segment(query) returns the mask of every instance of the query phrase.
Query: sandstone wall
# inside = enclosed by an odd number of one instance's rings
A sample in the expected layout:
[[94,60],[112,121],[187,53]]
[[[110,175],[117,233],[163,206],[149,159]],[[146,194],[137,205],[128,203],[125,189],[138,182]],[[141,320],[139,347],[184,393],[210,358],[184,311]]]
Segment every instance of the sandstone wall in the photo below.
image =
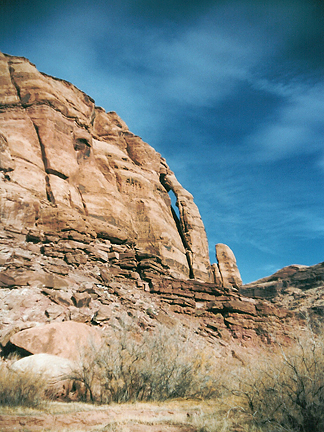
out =
[[[68,82],[42,74],[26,59],[0,54],[0,212],[2,224],[19,228],[36,227],[46,233],[78,233],[91,239],[104,238],[120,243],[135,244],[140,248],[163,259],[163,264],[170,266],[170,274],[175,277],[186,278],[190,277],[206,281],[214,281],[210,265],[206,233],[197,207],[191,194],[183,188],[159,153],[128,130],[126,124],[113,112],[106,113],[102,108],[97,107],[91,98]],[[176,194],[180,217],[179,221],[171,206],[171,201],[167,193],[171,190]]]

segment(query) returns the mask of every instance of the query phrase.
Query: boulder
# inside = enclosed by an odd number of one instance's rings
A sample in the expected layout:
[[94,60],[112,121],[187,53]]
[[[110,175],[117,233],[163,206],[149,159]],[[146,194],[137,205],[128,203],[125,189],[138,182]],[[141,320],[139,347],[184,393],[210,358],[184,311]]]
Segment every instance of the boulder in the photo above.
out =
[[76,307],[80,308],[84,307],[88,307],[91,301],[91,297],[88,293],[84,292],[83,293],[77,292],[73,294],[72,299]]
[[30,372],[41,375],[45,376],[49,382],[55,382],[64,380],[68,378],[71,373],[76,367],[76,363],[68,359],[59,356],[43,353],[32,355],[20,359],[14,362],[10,367],[12,370],[27,373],[25,372]]
[[22,358],[15,362],[10,367],[10,369],[17,372],[26,374],[31,373],[44,380],[46,388],[44,389],[46,394],[55,399],[68,399],[73,400],[78,399],[81,395],[77,393],[76,389],[80,390],[80,385],[73,382],[73,376],[78,367],[77,363],[65,358],[54,355],[44,353],[40,353]]
[[63,357],[72,361],[79,361],[85,351],[93,346],[98,348],[102,342],[99,331],[94,328],[82,323],[69,321],[63,322],[56,322],[49,324],[35,327],[18,332],[10,338],[10,342],[14,345],[32,354],[46,353]]

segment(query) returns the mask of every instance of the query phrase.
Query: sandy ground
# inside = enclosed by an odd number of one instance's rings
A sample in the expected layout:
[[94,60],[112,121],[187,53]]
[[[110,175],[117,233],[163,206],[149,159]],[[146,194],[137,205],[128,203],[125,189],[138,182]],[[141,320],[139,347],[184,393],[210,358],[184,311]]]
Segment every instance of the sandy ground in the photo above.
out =
[[192,420],[201,414],[201,409],[199,403],[177,401],[173,403],[161,404],[133,404],[102,406],[96,406],[78,403],[52,403],[46,406],[43,410],[2,408],[0,412],[0,430],[4,432],[19,431],[27,432],[38,431],[66,431],[81,432],[85,431],[102,432],[106,431],[117,432],[196,432],[197,428],[191,424]]

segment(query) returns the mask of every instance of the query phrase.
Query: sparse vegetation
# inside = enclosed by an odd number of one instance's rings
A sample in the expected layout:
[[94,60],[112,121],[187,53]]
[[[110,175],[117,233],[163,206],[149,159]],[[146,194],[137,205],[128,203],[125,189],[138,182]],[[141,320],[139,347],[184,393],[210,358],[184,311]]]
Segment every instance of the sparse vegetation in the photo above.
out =
[[294,345],[286,349],[282,349],[274,355],[263,358],[259,364],[245,368],[237,381],[237,388],[233,390],[242,400],[242,410],[249,415],[251,422],[263,431],[285,431],[308,432],[319,432],[324,430],[324,342],[323,337],[317,337],[308,330],[305,335],[297,338]]
[[84,397],[94,402],[103,403],[137,401],[163,401],[169,399],[191,397],[208,398],[215,397],[219,392],[218,380],[215,359],[206,355],[193,347],[188,337],[180,333],[178,328],[173,331],[159,326],[154,332],[149,332],[139,339],[127,328],[115,332],[114,338],[98,350],[94,348],[83,354],[79,368],[71,374],[71,379],[82,382],[86,390]]
[[[196,422],[199,432],[215,432],[237,430],[249,432],[322,432],[324,428],[324,341],[323,336],[316,336],[311,330],[306,330],[304,335],[296,337],[295,342],[285,348],[279,346],[276,352],[265,352],[257,358],[251,358],[248,364],[228,371],[227,378],[224,379],[224,392],[222,396],[222,402],[216,400],[214,414],[202,415]],[[222,412],[220,407],[224,402],[227,406],[227,410]]]
[[[78,368],[71,373],[71,378],[82,384],[84,400],[102,404],[137,402],[151,402],[149,412],[156,407],[175,405],[181,400],[195,398],[200,403],[193,409],[179,413],[182,424],[190,424],[199,432],[228,432],[232,431],[249,432],[319,432],[324,430],[324,337],[307,330],[302,337],[296,337],[295,343],[284,348],[279,345],[276,352],[270,352],[248,357],[244,357],[244,361],[217,360],[207,351],[197,349],[182,329],[177,328],[172,331],[162,326],[140,337],[124,325],[124,329],[118,329],[105,345],[97,349],[93,347],[85,352]],[[1,406],[20,406],[35,407],[43,401],[44,382],[31,374],[21,374],[11,371],[2,360],[0,364],[0,383],[1,387],[0,402]],[[127,419],[121,418],[105,426],[112,429],[117,425],[127,425]]]
[[42,376],[30,372],[26,373],[14,371],[10,369],[5,361],[0,360],[0,406],[8,406],[12,407],[16,406],[35,407],[44,403],[44,396],[45,382]]

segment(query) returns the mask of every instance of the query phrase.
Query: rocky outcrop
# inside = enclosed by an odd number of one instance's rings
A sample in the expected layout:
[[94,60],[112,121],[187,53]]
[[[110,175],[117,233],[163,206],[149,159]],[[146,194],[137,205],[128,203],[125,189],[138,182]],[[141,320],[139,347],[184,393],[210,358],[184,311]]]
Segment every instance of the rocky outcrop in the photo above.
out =
[[240,291],[243,295],[255,298],[270,300],[274,304],[279,304],[294,312],[303,316],[309,315],[316,316],[324,316],[324,301],[323,297],[324,287],[324,262],[313,266],[295,265],[288,266],[281,269],[272,275],[261,279],[252,283],[243,286]]
[[13,351],[23,356],[36,353],[56,354],[73,360],[80,349],[80,343],[87,345],[89,335],[97,331],[104,335],[112,328],[120,328],[125,319],[130,320],[132,329],[140,333],[160,324],[172,327],[182,324],[191,329],[194,336],[217,346],[230,347],[232,343],[239,343],[245,346],[274,343],[273,334],[285,341],[297,324],[293,314],[284,308],[276,306],[265,300],[248,298],[231,286],[224,288],[221,284],[171,278],[159,255],[150,254],[130,245],[122,245],[98,238],[91,241],[85,236],[77,240],[65,239],[54,233],[45,234],[34,229],[21,231],[8,227],[0,232],[0,248],[1,252],[0,273],[1,288],[0,293],[0,347],[2,355],[6,356]]
[[82,323],[70,321],[64,322],[55,322],[47,325],[34,327],[29,329],[23,330],[13,335],[10,339],[11,344],[22,349],[27,352],[33,354],[37,354],[44,353],[53,355],[63,357],[72,361],[79,361],[82,356],[89,346],[94,346],[99,347],[102,343],[100,333],[94,328]]
[[[123,244],[135,244],[140,248],[161,258],[174,276],[185,278],[191,277],[212,282],[206,234],[199,212],[191,194],[182,187],[165,161],[154,149],[128,130],[126,124],[113,112],[106,113],[102,108],[96,107],[92,99],[68,82],[42,74],[26,59],[0,54],[1,91],[0,96],[0,150],[1,154],[0,171],[0,207],[2,224],[23,228],[38,228],[44,232],[86,237],[89,241],[99,237]],[[176,195],[179,217],[170,205],[169,190]]]
[[272,275],[243,286],[240,291],[243,294],[249,296],[269,299],[273,299],[281,293],[294,288],[298,289],[304,292],[310,289],[319,288],[324,288],[324,262],[313,266],[295,265],[286,266]]
[[216,283],[226,288],[233,287],[238,288],[242,286],[242,281],[239,270],[236,263],[236,259],[233,252],[227,245],[223,244],[216,244],[216,254],[217,264],[213,264],[214,278]]
[[[98,332],[106,336],[112,328],[122,329],[125,321],[130,320],[132,329],[139,333],[151,329],[159,323],[170,327],[182,324],[191,330],[195,338],[229,350],[232,343],[239,343],[246,347],[275,341],[273,335],[285,342],[297,322],[294,314],[263,299],[252,299],[239,290],[242,283],[233,252],[224,244],[216,245],[217,264],[210,265],[205,229],[192,195],[184,189],[161,155],[131,132],[117,114],[95,106],[94,101],[71,84],[41,73],[26,59],[0,54],[0,212],[1,216],[0,239],[0,346],[3,357],[14,351],[22,355],[41,353],[59,355],[74,361],[81,346],[89,344],[88,336]],[[175,195],[179,212],[172,208],[169,192]]]

